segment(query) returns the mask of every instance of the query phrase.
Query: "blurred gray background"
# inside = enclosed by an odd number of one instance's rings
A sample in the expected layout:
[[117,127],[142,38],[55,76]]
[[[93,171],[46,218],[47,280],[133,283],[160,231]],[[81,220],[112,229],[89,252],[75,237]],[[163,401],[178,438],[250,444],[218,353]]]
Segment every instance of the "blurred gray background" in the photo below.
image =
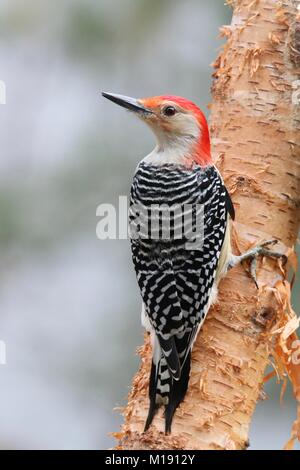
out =
[[[219,0],[207,2],[196,0],[63,0],[59,1],[25,0],[0,0],[0,77],[7,85],[7,104],[0,106],[0,264],[0,339],[7,343],[7,365],[0,367],[0,449],[94,449],[112,447],[115,441],[108,433],[118,430],[122,417],[112,408],[124,404],[129,385],[139,362],[134,350],[143,342],[140,322],[140,299],[131,262],[128,241],[99,241],[96,237],[96,207],[103,202],[116,203],[119,195],[128,195],[136,163],[152,149],[153,138],[140,122],[100,97],[101,90],[139,97],[167,93],[182,95],[194,100],[205,110],[210,100],[210,64],[215,58],[221,43],[217,38],[218,27],[230,21],[231,11]],[[251,449],[280,449],[288,438],[295,413],[295,404],[288,392],[283,409],[279,404],[280,387],[273,382],[267,388],[269,400],[259,404],[251,429]],[[293,304],[300,304],[298,295]]]

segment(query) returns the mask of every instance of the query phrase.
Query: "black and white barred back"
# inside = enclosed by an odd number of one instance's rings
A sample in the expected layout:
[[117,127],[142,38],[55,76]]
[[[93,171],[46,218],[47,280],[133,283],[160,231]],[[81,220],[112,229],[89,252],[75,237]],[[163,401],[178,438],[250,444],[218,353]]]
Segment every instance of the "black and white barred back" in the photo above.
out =
[[[177,407],[184,397],[187,390],[190,370],[191,348],[209,308],[216,272],[228,222],[228,211],[233,218],[234,212],[230,198],[220,175],[214,166],[204,168],[197,165],[190,168],[172,164],[158,166],[142,163],[138,167],[134,178],[131,193],[131,206],[130,219],[131,225],[137,214],[133,209],[137,205],[149,209],[154,206],[168,208],[185,206],[185,213],[191,210],[193,223],[202,210],[204,233],[196,246],[188,246],[191,234],[187,229],[181,238],[175,237],[176,228],[182,225],[182,214],[176,211],[166,212],[171,219],[170,237],[164,238],[162,229],[154,237],[147,219],[140,223],[140,234],[131,238],[132,255],[138,282],[144,305],[145,313],[151,325],[154,348],[149,390],[150,408],[145,430],[150,426],[158,405],[165,404],[166,432],[170,432],[172,418]],[[152,213],[152,217],[159,218],[161,226],[165,221],[165,211]]]

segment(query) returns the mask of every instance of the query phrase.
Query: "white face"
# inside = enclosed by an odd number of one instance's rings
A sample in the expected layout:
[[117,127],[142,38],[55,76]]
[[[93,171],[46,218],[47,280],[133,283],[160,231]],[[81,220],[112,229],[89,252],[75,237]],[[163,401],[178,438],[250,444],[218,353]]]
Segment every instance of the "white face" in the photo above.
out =
[[173,102],[164,102],[159,108],[155,110],[155,114],[142,116],[142,120],[149,125],[156,137],[157,141],[157,146],[154,150],[145,160],[150,163],[162,164],[167,163],[183,163],[189,157],[196,142],[198,141],[201,131],[198,120],[192,112],[183,109]]
[[164,102],[159,108],[155,110],[155,114],[143,117],[144,122],[148,124],[155,134],[159,144],[170,143],[174,140],[186,139],[187,140],[198,140],[200,132],[199,122],[192,112],[186,110],[180,107],[176,104],[172,102]]

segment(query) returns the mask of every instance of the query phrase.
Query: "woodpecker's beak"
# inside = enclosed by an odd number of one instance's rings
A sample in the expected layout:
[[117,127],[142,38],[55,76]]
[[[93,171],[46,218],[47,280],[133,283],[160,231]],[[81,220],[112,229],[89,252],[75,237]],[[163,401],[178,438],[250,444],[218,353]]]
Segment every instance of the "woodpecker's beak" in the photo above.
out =
[[153,112],[149,109],[145,107],[136,99],[129,97],[117,94],[114,94],[102,92],[102,96],[119,105],[131,111],[141,114],[153,114]]

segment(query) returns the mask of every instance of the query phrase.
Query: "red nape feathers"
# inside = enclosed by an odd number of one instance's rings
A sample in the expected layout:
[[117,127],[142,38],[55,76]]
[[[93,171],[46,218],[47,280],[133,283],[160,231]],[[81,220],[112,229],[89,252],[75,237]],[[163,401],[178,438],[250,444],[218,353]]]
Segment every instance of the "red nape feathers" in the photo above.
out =
[[204,114],[198,106],[192,102],[182,97],[170,95],[160,95],[162,96],[157,96],[140,100],[146,106],[151,109],[154,109],[160,106],[164,101],[171,102],[176,104],[182,108],[193,113],[197,120],[201,131],[199,139],[195,145],[193,157],[197,163],[203,166],[207,165],[212,164],[211,150],[210,137],[208,125],[206,118]]

